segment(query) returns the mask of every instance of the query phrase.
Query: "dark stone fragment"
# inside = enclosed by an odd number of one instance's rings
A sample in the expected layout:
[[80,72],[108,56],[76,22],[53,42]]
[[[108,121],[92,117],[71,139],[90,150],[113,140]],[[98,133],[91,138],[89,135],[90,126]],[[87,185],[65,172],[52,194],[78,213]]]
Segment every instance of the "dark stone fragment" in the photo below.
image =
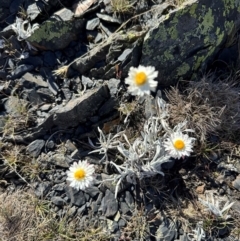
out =
[[101,117],[105,116],[109,114],[113,111],[117,109],[118,101],[116,99],[112,98],[109,99],[109,100],[105,102],[99,110],[98,113],[99,116]]
[[130,55],[132,53],[132,49],[125,49],[122,54],[118,57],[118,60],[122,62],[123,61],[127,59]]
[[118,93],[119,87],[118,89],[120,82],[120,80],[115,78],[111,78],[107,83],[108,87],[110,91],[110,93],[112,97],[116,96],[117,91]]
[[113,216],[117,213],[118,209],[118,203],[116,199],[115,198],[113,193],[107,189],[104,197],[101,204],[101,208],[106,217],[108,218],[115,217]]
[[55,54],[51,51],[48,51],[44,52],[43,56],[44,64],[46,67],[54,67],[56,64],[57,63]]
[[134,207],[134,199],[132,194],[128,191],[126,191],[125,194],[125,200],[129,207],[132,208]]
[[71,204],[75,205],[79,207],[83,206],[86,203],[86,199],[83,191],[79,191],[69,186],[67,186],[66,189],[66,193],[67,195],[70,199],[71,200]]
[[57,206],[62,206],[66,203],[65,202],[61,197],[55,196],[51,198],[51,202],[55,204]]
[[120,205],[120,209],[122,214],[130,214],[130,210],[131,210],[128,205],[124,202],[121,202]]
[[120,219],[118,222],[119,228],[122,228],[126,226],[126,221],[124,219]]
[[240,175],[238,175],[236,179],[232,182],[233,187],[237,189],[239,192],[240,190]]
[[51,186],[50,182],[40,182],[42,183],[37,183],[35,190],[35,192],[36,196],[40,198],[40,197],[44,197],[49,192],[51,188]]
[[82,84],[88,88],[91,88],[93,86],[94,82],[89,78],[83,75],[82,78]]
[[28,5],[27,10],[27,16],[32,20],[36,19],[42,12],[44,8],[44,3],[41,1],[36,1],[32,4]]
[[6,79],[7,74],[5,70],[0,70],[0,79],[4,79],[2,80]]
[[45,144],[45,141],[43,140],[36,140],[34,141],[27,146],[27,150],[29,154],[33,157],[38,157],[40,155],[41,151]]
[[85,193],[89,194],[92,198],[96,197],[100,192],[100,190],[95,186],[94,186],[87,188],[85,191]]
[[23,64],[32,65],[36,68],[37,67],[41,67],[43,65],[43,61],[40,57],[36,56],[29,56],[28,58],[20,60],[18,64],[20,65]]
[[17,66],[17,67],[12,73],[12,74],[11,78],[14,79],[18,78],[25,74],[25,73],[29,72],[34,69],[34,66],[32,65],[26,65],[25,64],[21,65]]
[[95,18],[90,20],[89,20],[86,25],[86,29],[89,30],[93,30],[98,26],[100,22],[99,18]]
[[21,6],[23,2],[23,0],[13,0],[11,4],[9,9],[11,14],[16,13],[18,10],[19,12],[19,6]]

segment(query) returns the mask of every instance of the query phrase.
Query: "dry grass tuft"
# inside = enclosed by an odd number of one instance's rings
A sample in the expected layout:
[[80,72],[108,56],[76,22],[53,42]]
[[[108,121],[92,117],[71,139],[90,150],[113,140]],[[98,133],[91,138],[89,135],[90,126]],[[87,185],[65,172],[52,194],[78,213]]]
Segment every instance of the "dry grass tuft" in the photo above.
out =
[[170,120],[169,118],[170,124],[174,126],[183,121],[187,119],[187,127],[194,130],[199,139],[201,143],[206,142],[207,134],[216,132],[217,127],[219,126],[221,121],[220,117],[222,112],[222,108],[215,108],[210,105],[209,100],[203,97],[201,92],[196,88],[192,87],[188,88],[182,95],[176,87],[172,87],[171,90],[166,92],[166,94],[170,104],[169,108]]
[[202,144],[206,141],[208,134],[214,133],[221,137],[222,140],[227,141],[240,141],[240,103],[239,88],[236,84],[235,80],[229,78],[222,81],[214,81],[210,78],[205,77],[199,81],[193,81],[189,83],[189,87],[182,93],[176,88],[172,88],[170,91],[166,92],[167,97],[170,103],[170,120],[172,125],[175,125],[181,121],[186,120],[188,121],[188,128],[193,128],[195,131]]
[[35,119],[33,114],[29,113],[29,103],[26,101],[19,98],[18,97],[18,101],[16,101],[10,102],[11,108],[12,108],[12,112],[7,115],[3,117],[4,127],[0,129],[1,133],[5,136],[12,136],[18,132],[25,130],[33,123],[34,123]]
[[133,11],[133,5],[134,1],[132,4],[130,0],[111,0],[111,4],[113,11],[113,12],[120,13],[126,13],[131,12],[132,9]]
[[27,193],[22,190],[11,194],[0,194],[0,233],[1,241],[49,241],[47,240],[56,241],[62,241],[66,240],[79,241],[105,241],[110,240],[109,235],[100,227],[89,227],[80,231],[79,229],[77,220],[73,221],[68,221],[68,217],[66,216],[59,218],[60,219],[55,218],[55,214],[50,209],[50,203],[47,201],[39,200],[30,193]]
[[122,235],[120,238],[121,241],[125,241],[136,240],[142,241],[146,240],[146,237],[148,237],[150,233],[147,218],[144,212],[143,208],[142,208],[139,210],[135,209],[135,210],[132,215],[131,219],[128,223],[127,221],[127,225],[122,231]]
[[67,66],[63,66],[58,69],[53,71],[53,74],[57,76],[61,76],[66,77],[67,75],[68,70],[70,66],[71,65],[65,65]]
[[217,126],[217,130],[218,134],[224,141],[228,141],[239,142],[240,140],[240,98],[239,91],[240,93],[240,88],[237,82],[234,78],[230,77],[222,81],[212,81],[212,79],[203,79],[199,82],[191,82],[190,88],[195,89],[200,93],[203,99],[207,100],[210,105],[215,111],[222,110],[220,113],[220,125]]

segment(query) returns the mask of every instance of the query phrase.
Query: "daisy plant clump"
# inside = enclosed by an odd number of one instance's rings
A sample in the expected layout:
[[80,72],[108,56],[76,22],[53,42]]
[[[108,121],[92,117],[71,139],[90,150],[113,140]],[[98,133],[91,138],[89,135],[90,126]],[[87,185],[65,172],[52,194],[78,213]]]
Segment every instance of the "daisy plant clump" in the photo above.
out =
[[90,164],[86,161],[80,161],[77,163],[78,162],[74,162],[72,166],[71,165],[68,172],[67,170],[67,180],[70,181],[70,186],[78,190],[84,190],[89,187],[94,183],[94,171],[95,173],[94,165]]
[[128,90],[131,94],[137,96],[135,95],[141,96],[146,95],[144,94],[150,95],[150,91],[155,91],[158,84],[158,82],[154,80],[158,75],[158,71],[156,71],[154,67],[150,66],[145,67],[140,65],[137,68],[133,67],[130,68],[128,76],[125,80],[125,83],[129,85]]

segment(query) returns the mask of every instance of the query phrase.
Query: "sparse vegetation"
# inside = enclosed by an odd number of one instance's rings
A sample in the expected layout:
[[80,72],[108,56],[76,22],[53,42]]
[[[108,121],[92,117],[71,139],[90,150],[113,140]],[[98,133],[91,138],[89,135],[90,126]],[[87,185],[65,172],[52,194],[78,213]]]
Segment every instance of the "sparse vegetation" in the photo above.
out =
[[130,12],[133,8],[133,4],[135,3],[130,1],[132,0],[111,0],[111,5],[114,12],[119,13],[125,13]]
[[22,190],[13,193],[5,194],[0,194],[0,236],[1,241],[28,241],[32,240],[39,241],[45,241],[49,240],[54,241],[75,240],[84,241],[105,241],[110,240],[110,235],[100,226],[96,227],[92,226],[85,227],[85,229],[79,229],[77,219],[70,221],[67,213],[64,217],[57,218],[51,210],[50,212],[50,202],[39,199],[29,192],[25,192]]

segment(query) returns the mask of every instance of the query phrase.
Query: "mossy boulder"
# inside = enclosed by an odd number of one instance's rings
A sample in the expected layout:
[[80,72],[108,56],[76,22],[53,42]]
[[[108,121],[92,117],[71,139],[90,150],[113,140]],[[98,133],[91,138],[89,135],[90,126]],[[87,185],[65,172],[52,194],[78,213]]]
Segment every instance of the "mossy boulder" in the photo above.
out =
[[34,32],[27,40],[28,41],[34,46],[43,50],[58,50],[67,47],[70,42],[77,39],[81,34],[84,26],[85,21],[81,19],[65,21],[52,19],[47,21],[46,21],[40,25],[40,27],[36,30]]
[[160,85],[167,86],[174,84],[180,79],[194,79],[199,71],[204,72],[209,62],[214,58],[226,41],[228,36],[234,27],[237,21],[240,17],[240,0],[192,0],[187,2],[178,9],[175,10],[158,21],[154,27],[149,31],[144,40],[142,54],[141,64],[155,66],[159,72],[158,79]]

